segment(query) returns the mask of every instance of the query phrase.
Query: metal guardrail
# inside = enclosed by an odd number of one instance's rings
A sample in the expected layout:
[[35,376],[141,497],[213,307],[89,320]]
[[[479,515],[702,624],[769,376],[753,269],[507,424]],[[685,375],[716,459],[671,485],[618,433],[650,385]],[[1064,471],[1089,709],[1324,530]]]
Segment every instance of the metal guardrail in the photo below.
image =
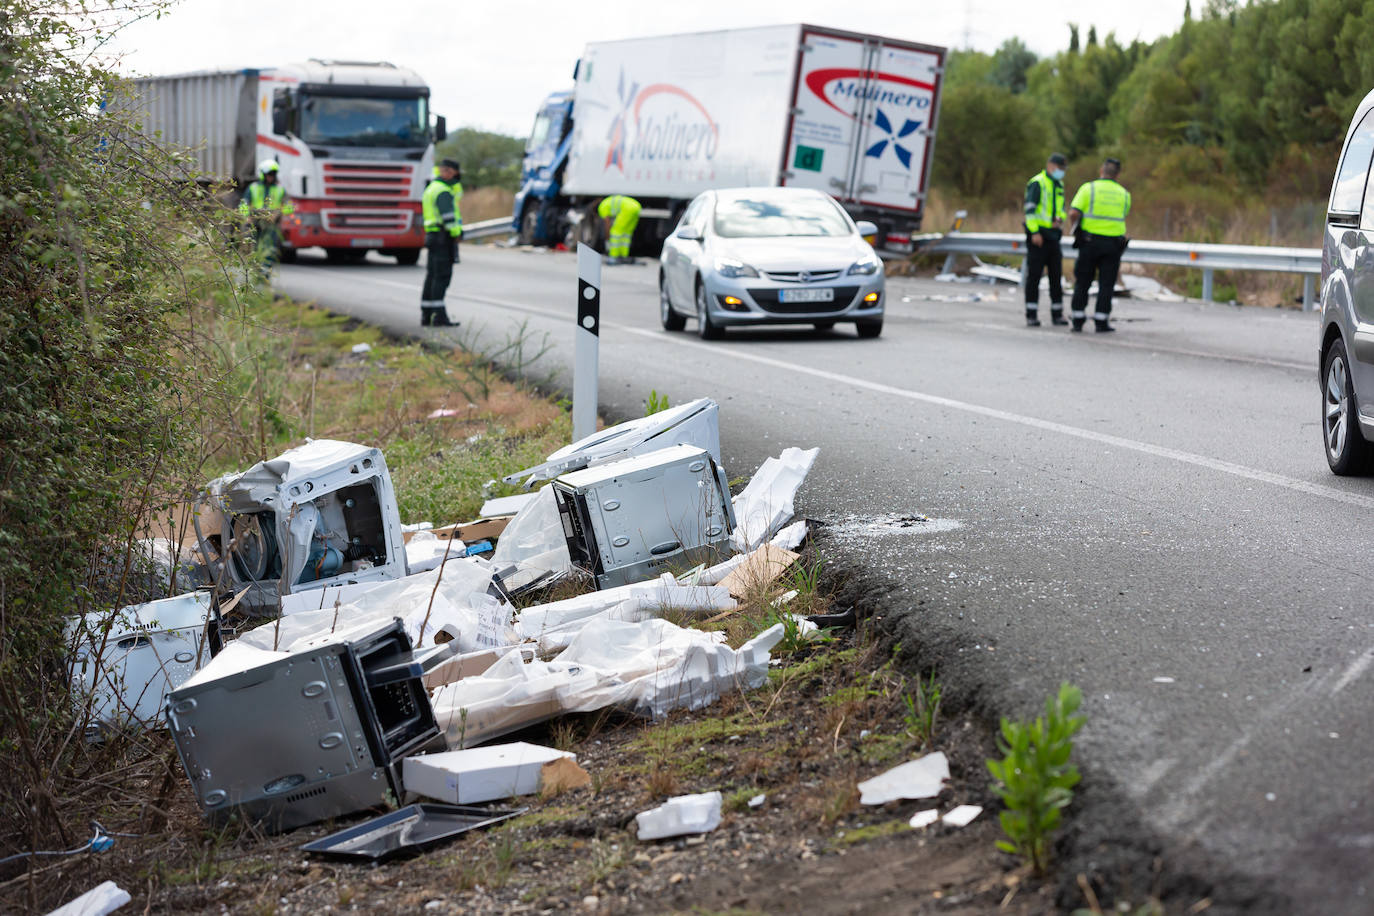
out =
[[470,223],[463,223],[463,240],[476,240],[502,234],[508,234],[514,230],[513,220],[510,216]]
[[[1128,262],[1186,267],[1203,270],[1202,299],[1212,302],[1214,270],[1270,271],[1303,275],[1303,310],[1310,310],[1314,303],[1315,278],[1321,273],[1321,249],[1308,249],[1155,241],[1132,239],[1121,260]],[[950,259],[959,254],[1025,256],[1028,244],[1023,233],[975,233],[951,232],[914,237],[916,253],[948,254],[947,267],[952,266]],[[1065,257],[1073,257],[1073,250],[1065,245]]]

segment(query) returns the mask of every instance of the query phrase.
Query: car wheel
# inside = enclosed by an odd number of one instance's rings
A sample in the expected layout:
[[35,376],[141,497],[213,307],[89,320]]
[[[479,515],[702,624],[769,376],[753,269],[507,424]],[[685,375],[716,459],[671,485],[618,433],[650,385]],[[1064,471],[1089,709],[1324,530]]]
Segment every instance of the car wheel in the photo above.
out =
[[696,308],[698,324],[698,333],[701,338],[707,340],[713,340],[720,339],[723,335],[723,329],[711,321],[707,304],[707,294],[703,283],[698,280],[696,287]]
[[883,325],[882,319],[877,320],[863,321],[856,322],[856,327],[857,333],[860,338],[870,339],[879,337],[882,331]]
[[1329,349],[1325,360],[1322,425],[1326,457],[1333,473],[1343,476],[1363,473],[1368,469],[1370,448],[1359,427],[1349,361],[1343,341],[1337,338]]
[[673,310],[667,285],[665,276],[660,272],[659,282],[660,296],[660,317],[663,328],[668,331],[680,331],[684,329],[687,319]]
[[398,265],[403,266],[412,266],[418,263],[420,253],[420,249],[405,249],[395,253],[395,257]]
[[829,331],[835,327],[836,322],[832,320],[825,321],[821,321],[813,322],[814,329],[819,332],[825,332]]

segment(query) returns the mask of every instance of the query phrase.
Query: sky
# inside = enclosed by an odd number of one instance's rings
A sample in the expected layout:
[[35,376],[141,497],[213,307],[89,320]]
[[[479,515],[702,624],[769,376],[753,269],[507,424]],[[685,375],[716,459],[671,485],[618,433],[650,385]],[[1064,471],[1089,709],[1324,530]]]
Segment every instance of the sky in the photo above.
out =
[[1148,41],[1178,29],[1186,0],[1161,0],[1151,3],[1087,0],[1036,3],[1023,0],[866,0],[862,3],[810,0],[689,0],[685,2],[582,0],[471,3],[422,0],[182,0],[160,19],[147,19],[126,27],[107,47],[128,75],[160,75],[202,70],[276,66],[309,58],[383,60],[418,71],[431,87],[431,111],[446,116],[450,127],[471,126],[524,137],[544,97],[553,90],[571,87],[573,68],[586,42],[761,25],[802,22],[930,44],[990,51],[1014,36],[1042,56],[1065,48],[1071,23],[1078,23],[1083,37],[1093,24],[1101,37],[1113,31],[1124,44],[1137,38]]

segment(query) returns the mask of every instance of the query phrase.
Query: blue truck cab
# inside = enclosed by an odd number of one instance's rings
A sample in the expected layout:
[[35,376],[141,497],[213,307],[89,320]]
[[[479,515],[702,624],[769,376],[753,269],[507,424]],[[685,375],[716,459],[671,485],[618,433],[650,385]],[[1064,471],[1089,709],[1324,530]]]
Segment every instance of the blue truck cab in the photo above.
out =
[[560,195],[564,168],[567,164],[572,138],[574,93],[571,89],[550,94],[537,114],[525,151],[522,167],[522,185],[514,200],[513,221],[522,244],[555,244],[561,240],[561,224],[555,204]]

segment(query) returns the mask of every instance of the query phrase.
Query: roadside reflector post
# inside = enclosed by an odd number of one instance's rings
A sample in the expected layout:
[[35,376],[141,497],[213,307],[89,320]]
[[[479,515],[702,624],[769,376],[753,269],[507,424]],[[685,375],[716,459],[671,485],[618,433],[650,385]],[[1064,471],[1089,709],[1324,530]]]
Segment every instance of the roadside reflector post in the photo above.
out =
[[1313,310],[1314,304],[1314,276],[1311,274],[1303,274],[1303,311],[1305,312]]
[[1213,301],[1213,270],[1208,267],[1203,267],[1202,292],[1202,299],[1208,302]]
[[602,257],[592,247],[579,243],[577,251],[578,276],[577,315],[574,373],[572,420],[573,424],[572,439],[577,441],[596,432],[598,402],[599,342]]

